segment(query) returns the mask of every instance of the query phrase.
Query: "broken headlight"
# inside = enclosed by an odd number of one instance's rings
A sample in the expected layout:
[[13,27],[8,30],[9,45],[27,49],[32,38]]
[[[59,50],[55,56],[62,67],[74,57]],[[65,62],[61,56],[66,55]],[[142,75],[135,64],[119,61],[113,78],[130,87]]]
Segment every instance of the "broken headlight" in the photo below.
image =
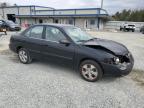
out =
[[118,57],[114,57],[112,58],[108,58],[104,60],[104,62],[110,64],[114,64],[118,65],[120,63],[120,59]]
[[118,57],[114,57],[113,60],[114,60],[114,64],[118,64],[117,65],[120,63],[120,59]]

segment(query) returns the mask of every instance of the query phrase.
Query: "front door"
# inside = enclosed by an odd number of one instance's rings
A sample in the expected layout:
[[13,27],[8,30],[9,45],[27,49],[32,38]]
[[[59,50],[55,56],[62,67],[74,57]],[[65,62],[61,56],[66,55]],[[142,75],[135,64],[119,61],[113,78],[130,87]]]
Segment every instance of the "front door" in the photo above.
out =
[[63,40],[68,40],[66,36],[61,32],[61,30],[55,27],[47,26],[45,30],[45,40],[44,45],[45,43],[43,50],[45,51],[43,52],[46,58],[51,59],[54,61],[55,61],[59,62],[64,63],[64,62],[68,64],[72,64],[73,63],[74,51],[75,48],[73,44],[65,45],[67,44],[62,44],[58,41]]

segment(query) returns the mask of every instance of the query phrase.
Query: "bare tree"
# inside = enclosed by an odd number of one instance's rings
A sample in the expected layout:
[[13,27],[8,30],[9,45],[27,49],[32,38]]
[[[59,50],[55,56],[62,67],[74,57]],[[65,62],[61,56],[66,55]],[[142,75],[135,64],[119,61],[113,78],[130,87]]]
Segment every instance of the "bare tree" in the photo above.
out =
[[14,6],[18,6],[15,2]]

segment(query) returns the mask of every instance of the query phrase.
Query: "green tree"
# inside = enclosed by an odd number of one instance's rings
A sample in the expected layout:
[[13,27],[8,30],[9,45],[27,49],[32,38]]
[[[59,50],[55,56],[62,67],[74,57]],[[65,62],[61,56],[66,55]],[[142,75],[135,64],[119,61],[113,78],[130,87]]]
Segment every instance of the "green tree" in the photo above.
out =
[[121,12],[116,12],[114,16],[113,14],[113,20],[124,21],[131,21],[140,22],[144,22],[144,9],[138,10],[127,10],[125,9]]

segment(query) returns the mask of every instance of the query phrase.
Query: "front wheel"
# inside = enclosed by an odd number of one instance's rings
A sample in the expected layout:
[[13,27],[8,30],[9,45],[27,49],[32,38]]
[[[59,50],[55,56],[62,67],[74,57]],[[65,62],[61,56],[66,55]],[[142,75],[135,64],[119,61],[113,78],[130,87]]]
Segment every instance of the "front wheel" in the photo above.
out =
[[29,54],[28,50],[24,48],[21,48],[18,52],[18,56],[21,63],[26,64],[27,64],[31,63],[32,59]]
[[100,68],[99,64],[92,60],[86,60],[81,63],[79,68],[81,76],[86,80],[90,82],[94,82],[97,81],[102,78],[103,73],[101,67]]
[[9,31],[10,31],[10,27],[7,27],[6,30]]

